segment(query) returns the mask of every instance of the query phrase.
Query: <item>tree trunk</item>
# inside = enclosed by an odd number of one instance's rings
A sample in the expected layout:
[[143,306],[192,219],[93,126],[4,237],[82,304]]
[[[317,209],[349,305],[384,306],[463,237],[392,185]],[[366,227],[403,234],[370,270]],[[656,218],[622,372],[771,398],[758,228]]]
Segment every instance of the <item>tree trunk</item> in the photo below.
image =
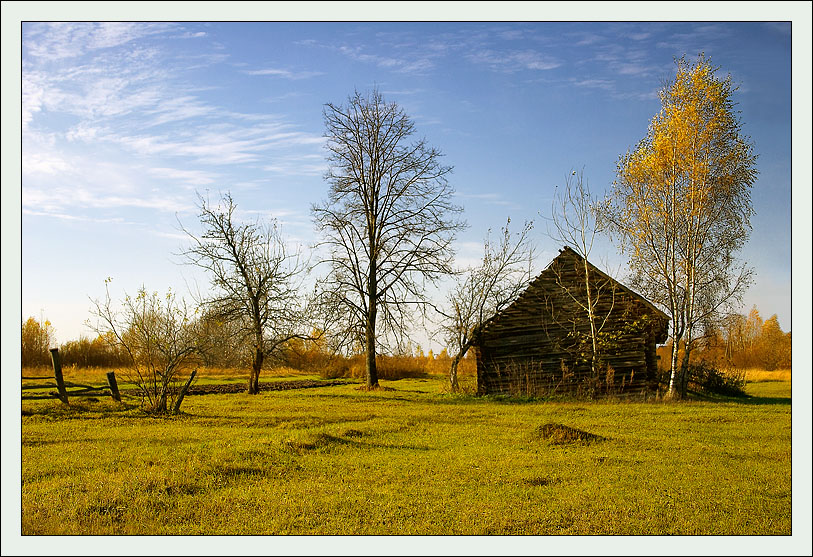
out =
[[455,393],[459,392],[458,373],[458,367],[460,362],[465,355],[465,351],[461,351],[453,358],[451,363],[449,376],[450,382],[450,387],[452,392]]
[[[378,379],[376,363],[376,339],[375,334],[377,311],[377,270],[375,261],[371,261],[368,278],[368,308],[367,320],[365,329],[366,371],[366,383],[368,388],[377,387],[379,383]],[[371,232],[370,242],[372,246],[374,239]]]
[[668,393],[668,397],[671,399],[677,400],[681,399],[681,394],[680,383],[681,385],[680,369],[678,365],[678,354],[679,340],[673,338],[673,342],[670,357],[671,363],[670,361],[671,368],[670,381]]
[[375,328],[376,310],[374,301],[370,295],[370,307],[365,330],[366,352],[366,383],[368,388],[378,386],[378,379],[376,363]]
[[684,398],[686,396],[687,392],[689,376],[689,363],[690,353],[688,345],[682,359],[680,373],[680,380],[678,385],[679,389],[680,398]]
[[259,378],[263,363],[264,357],[264,352],[261,347],[257,346],[254,357],[248,387],[248,394],[259,394]]
[[180,408],[184,398],[196,375],[198,369],[192,370],[192,372],[188,380],[179,392],[174,405],[172,413],[176,415],[180,412]]

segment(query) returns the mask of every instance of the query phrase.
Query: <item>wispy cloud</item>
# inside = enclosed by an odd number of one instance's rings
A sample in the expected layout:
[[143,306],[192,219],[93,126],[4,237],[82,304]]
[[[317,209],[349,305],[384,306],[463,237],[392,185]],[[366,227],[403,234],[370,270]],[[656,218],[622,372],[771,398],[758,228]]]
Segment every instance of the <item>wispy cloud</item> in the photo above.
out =
[[214,173],[198,170],[180,169],[174,168],[157,167],[146,170],[150,175],[162,179],[176,182],[186,186],[190,186],[194,187],[211,185],[217,182],[219,175]]
[[470,54],[466,57],[473,63],[485,65],[494,71],[511,73],[524,70],[541,71],[551,70],[561,66],[562,62],[553,56],[547,55],[534,50],[504,50],[500,51],[492,50],[482,50]]
[[480,201],[491,205],[506,206],[516,206],[516,204],[510,201],[505,200],[501,194],[492,192],[487,193],[475,194],[467,193],[458,191],[453,194],[457,197],[464,199],[471,199]]
[[413,51],[410,51],[402,56],[389,56],[368,53],[364,47],[343,45],[338,48],[339,52],[359,62],[370,63],[382,68],[401,73],[424,73],[435,68],[436,64],[432,59],[432,56]]
[[268,69],[248,70],[244,70],[244,73],[254,76],[264,76],[279,77],[292,80],[300,80],[318,76],[324,75],[324,72],[318,71],[293,71],[284,69],[272,68],[266,68]]
[[49,60],[56,60],[81,56],[90,51],[121,46],[142,37],[164,33],[179,28],[175,23],[157,23],[103,22],[99,23],[83,22],[53,22],[50,23],[25,24],[23,30],[24,37],[23,46],[28,55]]

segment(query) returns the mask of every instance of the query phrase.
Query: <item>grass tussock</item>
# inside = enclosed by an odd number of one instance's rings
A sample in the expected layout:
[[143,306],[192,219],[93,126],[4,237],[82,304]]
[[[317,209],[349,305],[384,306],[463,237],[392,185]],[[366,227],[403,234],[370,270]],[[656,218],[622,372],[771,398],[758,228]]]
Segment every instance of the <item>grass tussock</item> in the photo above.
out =
[[587,432],[579,429],[570,427],[556,423],[549,423],[538,427],[535,431],[535,436],[548,442],[555,445],[587,445],[606,440],[605,437]]

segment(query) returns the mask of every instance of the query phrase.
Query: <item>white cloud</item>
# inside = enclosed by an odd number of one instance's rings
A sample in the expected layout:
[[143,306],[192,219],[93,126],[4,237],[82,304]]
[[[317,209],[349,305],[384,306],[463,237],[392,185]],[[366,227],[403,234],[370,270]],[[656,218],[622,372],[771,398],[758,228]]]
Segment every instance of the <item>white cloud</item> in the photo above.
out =
[[469,55],[468,59],[477,64],[485,65],[495,71],[510,73],[523,70],[545,71],[560,67],[562,63],[554,57],[546,55],[534,50],[510,50],[506,51],[486,50],[480,50]]
[[297,72],[283,69],[267,68],[269,69],[249,70],[245,70],[244,73],[255,76],[267,76],[280,77],[293,80],[299,80],[324,75],[324,72],[316,71],[303,71]]
[[28,153],[24,152],[22,158],[22,169],[23,175],[55,175],[71,171],[73,170],[71,163],[60,156],[52,153]]
[[163,179],[182,183],[183,185],[194,186],[204,186],[212,184],[217,181],[218,175],[213,173],[197,170],[187,170],[172,168],[160,167],[150,168],[147,172],[151,175]]
[[143,37],[163,33],[177,28],[177,24],[144,22],[139,23],[123,22],[53,22],[49,23],[31,23],[23,26],[23,45],[29,55],[39,58],[54,60],[77,57],[91,51],[119,46]]

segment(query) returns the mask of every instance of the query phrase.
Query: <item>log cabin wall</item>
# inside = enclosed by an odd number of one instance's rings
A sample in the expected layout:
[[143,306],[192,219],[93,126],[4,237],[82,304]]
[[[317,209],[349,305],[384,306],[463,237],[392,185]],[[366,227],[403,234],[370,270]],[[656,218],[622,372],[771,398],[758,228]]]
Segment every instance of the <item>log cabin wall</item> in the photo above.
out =
[[[479,394],[506,394],[516,396],[541,396],[559,393],[571,393],[592,396],[605,394],[626,395],[653,392],[657,385],[656,343],[666,341],[668,317],[644,299],[587,262],[566,246],[519,298],[484,327],[476,347],[478,386]],[[590,321],[587,317],[586,303],[585,262],[590,278],[590,290],[594,305],[601,357],[600,374],[594,376],[589,357],[592,353]]]

